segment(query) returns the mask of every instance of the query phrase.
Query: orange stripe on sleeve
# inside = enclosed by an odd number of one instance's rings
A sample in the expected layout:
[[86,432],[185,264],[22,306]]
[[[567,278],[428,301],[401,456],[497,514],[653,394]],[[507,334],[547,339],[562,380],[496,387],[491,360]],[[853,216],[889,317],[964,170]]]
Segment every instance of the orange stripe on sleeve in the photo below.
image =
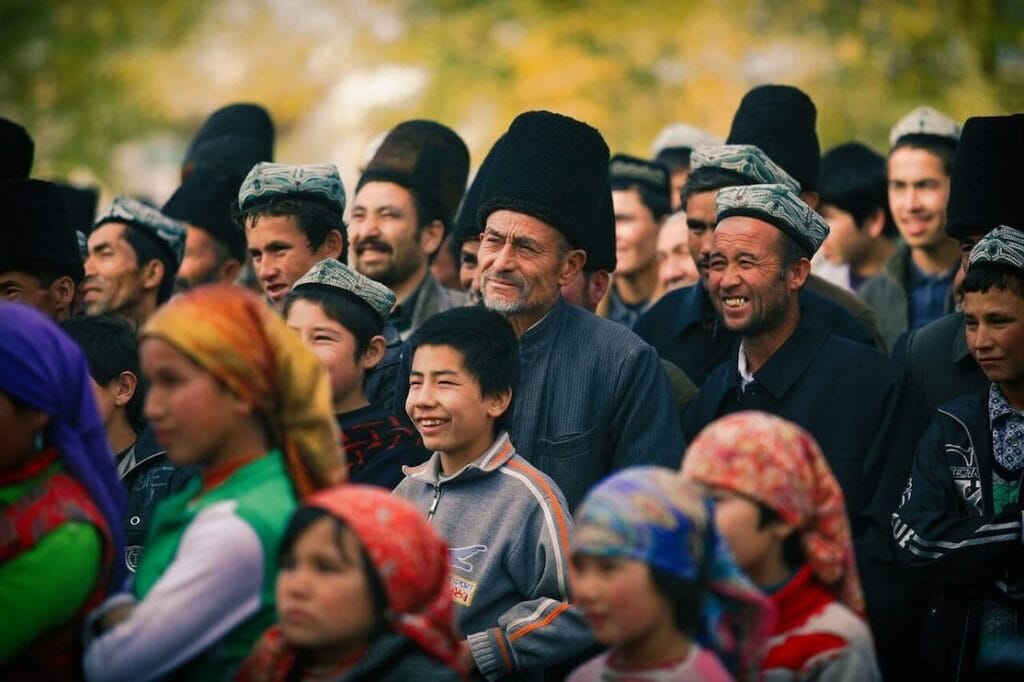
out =
[[512,660],[506,644],[504,634],[500,628],[494,628],[494,635],[498,644],[498,648],[506,667],[509,672],[513,672]]
[[551,507],[557,522],[560,542],[562,549],[565,554],[566,564],[569,575],[569,583],[568,587],[571,594],[571,586],[574,579],[574,572],[571,559],[568,555],[571,546],[569,536],[568,523],[565,515],[565,511],[557,502],[558,498],[545,479],[532,467],[513,460],[506,465],[526,475],[542,489],[551,502]]
[[567,603],[563,602],[541,621],[536,622],[521,629],[509,637],[510,641],[515,641],[525,635],[534,630],[547,625],[570,607]]

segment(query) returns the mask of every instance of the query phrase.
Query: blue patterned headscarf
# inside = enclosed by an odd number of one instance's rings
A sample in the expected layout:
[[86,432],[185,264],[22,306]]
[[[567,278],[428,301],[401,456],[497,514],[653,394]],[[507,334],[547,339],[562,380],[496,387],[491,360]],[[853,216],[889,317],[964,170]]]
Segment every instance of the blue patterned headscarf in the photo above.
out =
[[[122,521],[125,505],[125,494],[116,472],[103,425],[96,404],[85,357],[76,343],[43,314],[28,306],[16,303],[0,302],[0,390],[18,401],[43,412],[50,417],[49,435],[69,473],[80,482],[104,517],[115,544],[112,557],[122,557],[124,552]],[[124,577],[124,562],[115,558],[109,586],[111,590],[121,589]]]
[[755,669],[761,645],[771,625],[772,606],[736,565],[726,545],[715,528],[712,502],[699,487],[684,481],[677,472],[665,468],[649,466],[625,469],[603,480],[585,498],[576,515],[577,526],[574,553],[638,560],[684,581],[703,582],[707,585],[697,632],[691,633],[700,644],[715,651],[734,672],[749,673]]

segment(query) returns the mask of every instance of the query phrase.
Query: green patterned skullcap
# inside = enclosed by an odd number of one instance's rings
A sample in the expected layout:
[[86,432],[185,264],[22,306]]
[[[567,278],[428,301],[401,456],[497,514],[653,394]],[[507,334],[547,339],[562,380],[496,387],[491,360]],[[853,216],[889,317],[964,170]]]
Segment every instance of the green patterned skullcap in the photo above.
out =
[[186,224],[165,215],[157,209],[128,196],[118,196],[95,222],[92,229],[94,230],[107,223],[116,222],[128,224],[140,230],[153,240],[163,249],[171,255],[175,263],[180,266],[184,254],[187,229]]
[[773,161],[757,146],[746,144],[726,144],[728,145],[704,146],[693,150],[691,157],[691,172],[695,172],[701,168],[713,168],[736,176],[748,182],[752,181],[756,184],[774,184],[783,185],[798,194],[801,190],[800,184],[780,166]]
[[304,275],[293,284],[293,290],[306,286],[318,285],[332,287],[350,293],[368,305],[379,315],[382,320],[386,320],[396,301],[396,295],[387,287],[365,276],[333,258],[328,258],[317,263]]
[[990,265],[1013,270],[1024,275],[1024,233],[1012,227],[1002,225],[993,230],[986,235],[975,245],[969,257],[969,269],[979,265]]
[[731,216],[744,216],[764,221],[778,228],[802,247],[809,257],[813,256],[829,234],[829,227],[825,221],[789,187],[778,184],[760,184],[723,188],[718,191],[716,197],[717,218],[719,222]]
[[252,168],[242,183],[238,193],[239,211],[245,212],[253,208],[285,197],[320,202],[340,214],[344,213],[346,202],[345,191],[337,167],[332,164],[308,165],[292,165],[267,162],[259,162]]
[[933,108],[926,106],[922,106],[913,110],[894,125],[890,132],[890,148],[895,147],[898,141],[906,135],[927,135],[949,139],[955,143],[959,140],[962,126],[952,119]]

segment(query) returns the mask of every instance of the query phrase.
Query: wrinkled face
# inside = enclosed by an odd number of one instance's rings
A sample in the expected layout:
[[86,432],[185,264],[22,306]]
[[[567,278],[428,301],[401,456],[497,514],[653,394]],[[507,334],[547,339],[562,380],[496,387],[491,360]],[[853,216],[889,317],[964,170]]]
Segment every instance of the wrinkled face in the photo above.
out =
[[0,273],[0,300],[20,302],[31,306],[41,311],[53,319],[57,319],[61,306],[59,305],[57,288],[61,278],[57,278],[49,287],[44,287],[39,277],[28,272],[12,270]]
[[635,189],[613,190],[612,196],[615,219],[616,249],[617,266],[615,272],[625,276],[642,272],[655,267],[657,258],[658,225],[651,212],[643,203],[639,190]]
[[463,290],[472,292],[475,289],[474,282],[478,277],[478,252],[480,244],[479,240],[475,239],[468,239],[462,243],[460,250],[460,268],[459,272],[460,284]]
[[134,249],[123,237],[127,227],[124,223],[108,222],[93,230],[88,237],[88,254],[84,264],[85,275],[81,287],[83,308],[86,314],[93,315],[108,313],[130,314],[147,293],[144,287],[144,274]]
[[944,230],[946,219],[946,210],[950,189],[950,177],[946,174],[941,159],[930,151],[903,146],[891,153],[887,163],[889,204],[896,225],[905,242],[912,248],[922,248],[939,244],[948,238]]
[[355,268],[361,273],[393,289],[406,282],[426,268],[428,256],[438,245],[433,243],[428,244],[430,234],[418,230],[418,217],[414,200],[410,191],[398,184],[389,182],[368,182],[361,187],[354,200],[349,231],[355,255]]
[[724,219],[715,229],[709,264],[708,288],[713,303],[718,310],[727,328],[744,336],[753,336],[772,329],[785,317],[791,295],[782,276],[781,232],[770,224],[751,218],[736,216]]
[[616,648],[623,648],[650,639],[654,634],[674,627],[672,606],[668,599],[659,592],[653,581],[649,566],[641,561],[617,557],[608,557],[576,553],[573,557],[575,576],[573,587],[575,601],[583,613],[596,639],[603,644]]
[[863,260],[867,254],[870,247],[871,237],[857,225],[853,215],[831,204],[822,204],[819,208],[819,213],[829,225],[829,234],[821,247],[824,256],[832,263],[839,265],[848,263],[855,266]]
[[377,615],[358,540],[354,533],[345,528],[338,537],[335,522],[330,518],[320,518],[302,532],[292,547],[282,557],[276,584],[276,603],[280,627],[289,645],[309,650],[317,664],[341,663],[367,643],[374,632]]
[[715,202],[716,191],[708,191],[694,194],[689,197],[686,204],[685,211],[688,230],[688,247],[690,254],[696,265],[701,281],[707,285],[708,277],[708,261],[711,250],[711,239],[715,229],[717,212]]
[[462,353],[449,345],[419,346],[413,356],[406,410],[420,434],[427,449],[442,452],[457,461],[471,461],[485,452],[493,440],[493,421],[503,413],[509,401],[482,395],[479,380],[464,369]]
[[177,278],[175,288],[177,292],[203,284],[218,281],[218,271],[222,263],[218,246],[214,238],[203,229],[190,225],[187,229],[184,256],[177,273]]
[[274,216],[260,215],[246,219],[246,233],[247,245],[255,274],[266,296],[273,306],[280,310],[284,299],[293,284],[318,262],[331,255],[327,240],[316,250],[312,249],[308,238],[298,225],[297,218],[293,216]]
[[968,292],[963,295],[963,307],[966,325],[966,340],[971,353],[990,381],[1017,387],[1024,383],[1024,298],[1015,292],[992,287],[986,292]]
[[749,575],[760,574],[763,566],[774,556],[779,549],[777,538],[768,527],[761,527],[761,513],[756,503],[748,498],[720,488],[714,488],[711,495],[715,501],[715,524],[729,548],[738,566]]
[[327,369],[330,379],[333,398],[336,404],[343,401],[355,391],[361,391],[365,370],[357,354],[357,339],[346,327],[329,317],[317,303],[300,298],[293,301],[288,311],[287,325],[297,331],[302,340]]
[[157,439],[166,449],[168,458],[176,465],[215,465],[227,450],[244,417],[252,410],[213,377],[168,342],[158,338],[147,338],[141,343],[140,356],[142,368],[149,381],[145,401],[145,415],[152,426]]
[[657,249],[659,264],[659,283],[666,291],[695,284],[699,277],[696,265],[689,251],[687,218],[684,213],[678,212],[669,216],[664,222],[658,234]]
[[507,315],[526,313],[549,309],[557,301],[560,287],[572,281],[566,272],[567,243],[555,229],[534,217],[507,210],[498,210],[488,216],[478,252],[482,299],[488,308]]

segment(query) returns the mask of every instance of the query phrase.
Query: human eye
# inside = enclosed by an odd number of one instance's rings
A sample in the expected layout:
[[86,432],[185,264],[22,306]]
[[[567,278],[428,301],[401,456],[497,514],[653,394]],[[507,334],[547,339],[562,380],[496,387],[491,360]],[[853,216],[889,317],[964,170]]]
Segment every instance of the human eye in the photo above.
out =
[[724,270],[726,263],[725,259],[720,257],[712,257],[709,261],[708,265],[709,269],[718,271],[720,270]]
[[9,300],[16,300],[19,298],[20,290],[15,286],[4,287],[2,294],[3,298]]

